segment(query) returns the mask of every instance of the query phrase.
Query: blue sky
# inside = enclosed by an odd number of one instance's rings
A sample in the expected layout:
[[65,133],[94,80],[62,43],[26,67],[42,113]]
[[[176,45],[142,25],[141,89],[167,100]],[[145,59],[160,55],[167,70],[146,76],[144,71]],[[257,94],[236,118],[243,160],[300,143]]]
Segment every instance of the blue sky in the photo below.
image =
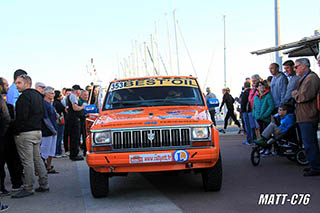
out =
[[[125,1],[93,0],[89,1],[73,0],[65,1],[59,0],[53,1],[27,0],[0,0],[0,24],[1,28],[0,39],[0,76],[7,78],[11,83],[14,70],[21,68],[26,70],[35,81],[41,81],[58,89],[65,86],[70,87],[77,82],[83,87],[91,81],[91,77],[87,73],[86,65],[90,65],[90,58],[94,58],[94,62],[100,79],[106,84],[118,75],[118,60],[122,63],[134,52],[135,40],[143,53],[143,41],[151,48],[150,34],[154,34],[157,25],[159,52],[169,70],[169,58],[167,29],[165,12],[169,21],[173,67],[176,74],[176,55],[173,26],[173,9],[176,9],[176,16],[199,79],[202,86],[211,86],[216,94],[220,96],[223,85],[223,15],[226,14],[227,70],[227,86],[231,87],[231,94],[237,96],[244,81],[245,77],[258,73],[265,78],[269,75],[268,65],[275,60],[273,54],[258,56],[250,55],[250,51],[274,46],[274,0],[259,1],[249,0],[245,1],[229,0],[222,1],[212,0],[201,0],[197,1],[185,0],[137,0]],[[281,0],[280,5],[280,11],[281,43],[289,43],[314,34],[314,30],[320,29],[320,7],[317,0],[310,0],[306,3],[296,0]],[[184,75],[194,74],[182,37],[178,34],[180,73]],[[140,75],[146,75],[140,61]],[[313,69],[319,73],[319,69],[313,61]],[[162,66],[159,73],[165,74]],[[143,54],[138,53],[141,60]]]

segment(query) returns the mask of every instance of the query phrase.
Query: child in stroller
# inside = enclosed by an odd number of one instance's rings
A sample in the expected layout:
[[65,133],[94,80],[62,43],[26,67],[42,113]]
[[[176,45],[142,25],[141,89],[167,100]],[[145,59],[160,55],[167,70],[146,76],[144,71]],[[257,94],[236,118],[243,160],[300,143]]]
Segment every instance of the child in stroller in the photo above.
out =
[[[284,133],[292,126],[295,124],[295,117],[293,113],[292,113],[289,105],[287,104],[281,104],[278,110],[278,115],[274,117],[274,121],[269,124],[262,133],[260,138],[254,141],[258,144],[263,147],[266,147],[271,144],[275,142],[275,140],[269,140],[272,134],[275,137]],[[276,124],[280,121],[280,125]]]
[[261,151],[267,148],[271,149],[273,146],[274,153],[280,156],[286,156],[289,160],[294,161],[301,165],[305,165],[308,164],[301,140],[298,126],[295,122],[295,117],[293,113],[293,106],[286,104],[281,104],[278,110],[278,116],[275,116],[275,121],[271,122],[263,132],[261,138],[255,140],[256,144],[253,148],[251,155],[251,161],[254,166],[258,165],[260,161],[260,157]]

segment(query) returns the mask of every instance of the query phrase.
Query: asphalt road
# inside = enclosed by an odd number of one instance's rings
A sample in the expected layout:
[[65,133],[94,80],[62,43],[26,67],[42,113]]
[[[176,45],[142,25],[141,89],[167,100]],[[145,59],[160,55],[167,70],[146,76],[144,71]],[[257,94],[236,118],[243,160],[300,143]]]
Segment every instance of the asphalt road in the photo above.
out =
[[[114,177],[110,179],[110,193],[108,198],[95,199],[91,196],[88,175],[88,168],[85,162],[72,162],[65,158],[53,160],[55,167],[61,174],[49,174],[50,193],[37,193],[30,197],[19,199],[13,199],[4,196],[0,200],[10,206],[9,212],[95,212],[176,212],[273,212],[320,212],[320,176],[314,177],[303,177],[303,168],[283,157],[272,156],[262,158],[259,166],[255,167],[251,165],[250,158],[251,146],[240,145],[246,138],[236,134],[220,137],[223,163],[223,184],[220,192],[203,192],[201,175],[187,174],[150,173],[146,174],[135,173],[125,177]],[[278,196],[286,193],[288,198],[310,194],[310,198],[307,205],[290,202],[287,198],[282,206],[281,196],[277,205],[275,200],[273,205],[258,205],[260,194],[278,194]],[[10,189],[8,177],[6,183],[8,189]]]

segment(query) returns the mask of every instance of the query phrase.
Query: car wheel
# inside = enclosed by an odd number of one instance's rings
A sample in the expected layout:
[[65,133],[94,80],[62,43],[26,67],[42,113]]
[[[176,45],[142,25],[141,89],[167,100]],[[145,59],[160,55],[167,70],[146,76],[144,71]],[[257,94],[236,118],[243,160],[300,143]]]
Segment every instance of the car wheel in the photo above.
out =
[[219,158],[215,165],[213,167],[207,168],[202,170],[202,174],[203,186],[205,191],[220,191],[222,183],[222,163],[221,156],[219,153]]
[[90,175],[90,186],[92,195],[96,198],[107,197],[109,190],[109,178],[107,174],[103,173],[97,172],[92,168],[91,167],[89,171]]

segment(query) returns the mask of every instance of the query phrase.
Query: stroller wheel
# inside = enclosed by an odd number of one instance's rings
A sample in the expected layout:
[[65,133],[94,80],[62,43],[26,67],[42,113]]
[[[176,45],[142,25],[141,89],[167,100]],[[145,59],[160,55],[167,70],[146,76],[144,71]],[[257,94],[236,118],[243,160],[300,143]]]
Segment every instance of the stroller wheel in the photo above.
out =
[[257,147],[253,148],[253,149],[251,153],[251,163],[254,165],[252,166],[257,166],[260,162],[260,149]]
[[307,159],[306,154],[304,149],[302,149],[297,152],[295,157],[296,161],[299,165],[305,165],[309,164],[309,161]]

